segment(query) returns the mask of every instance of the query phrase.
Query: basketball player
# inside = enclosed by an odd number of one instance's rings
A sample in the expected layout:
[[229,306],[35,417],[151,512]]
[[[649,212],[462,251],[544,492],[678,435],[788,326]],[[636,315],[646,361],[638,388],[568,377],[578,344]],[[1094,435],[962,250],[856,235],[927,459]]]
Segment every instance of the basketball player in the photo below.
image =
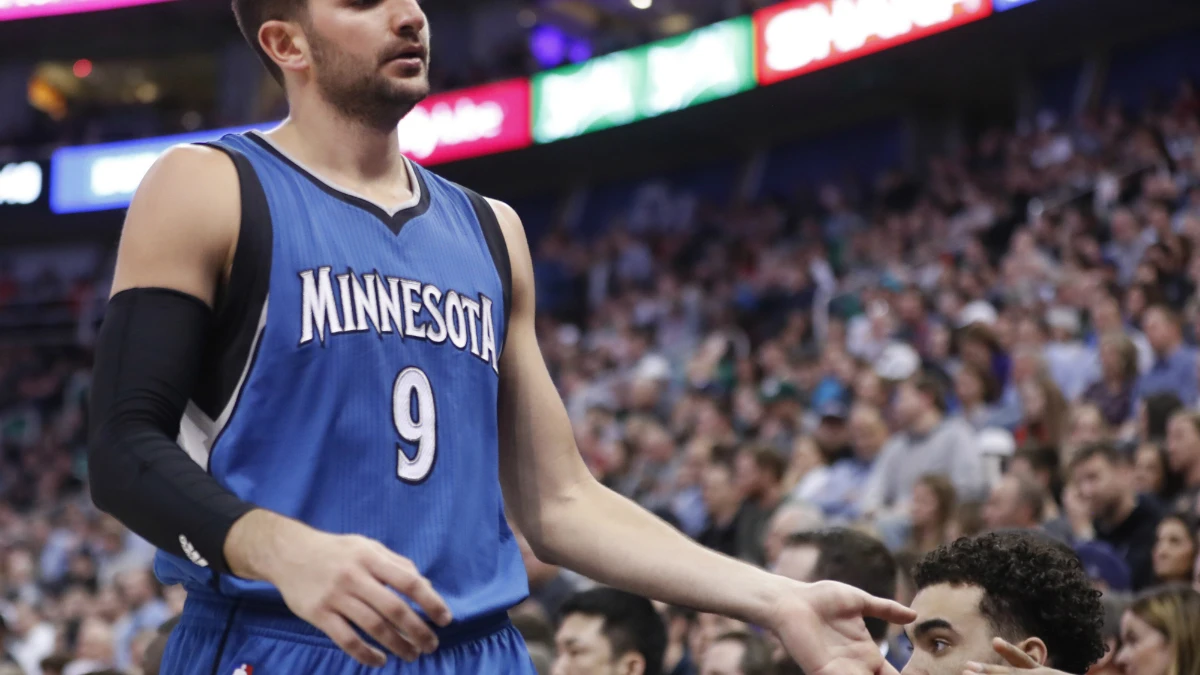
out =
[[528,657],[505,612],[528,594],[520,553],[505,520],[505,508],[539,557],[618,588],[705,611],[731,615],[773,629],[810,675],[891,674],[866,630],[864,614],[907,623],[911,611],[839,584],[801,584],[708,552],[592,479],[574,444],[572,430],[535,338],[532,266],[523,228],[513,209],[455,185],[406,160],[399,152],[397,123],[428,91],[429,27],[417,0],[234,0],[242,31],[287,92],[291,116],[277,129],[168,150],[146,176],[127,213],[107,317],[97,344],[90,445],[90,481],[95,502],[161,549],[155,569],[165,584],[185,583],[189,600],[165,652],[163,673],[359,673],[363,664],[403,673],[533,673]]

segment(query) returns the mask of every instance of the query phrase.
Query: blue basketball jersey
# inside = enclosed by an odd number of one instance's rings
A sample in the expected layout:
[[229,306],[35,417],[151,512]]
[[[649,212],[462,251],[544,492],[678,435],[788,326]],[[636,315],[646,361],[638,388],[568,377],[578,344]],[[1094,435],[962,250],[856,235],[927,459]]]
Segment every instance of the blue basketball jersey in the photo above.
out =
[[[511,282],[507,251],[494,213],[484,198],[408,162],[415,197],[393,212],[334,187],[289,158],[263,135],[228,135],[213,144],[234,159],[241,185],[242,222],[229,282],[219,291],[206,366],[181,423],[180,445],[226,487],[245,500],[332,533],[359,533],[412,560],[447,602],[458,621],[510,608],[528,594],[520,552],[505,521],[498,471],[498,365],[506,334]],[[278,592],[268,584],[214,574],[184,539],[178,552],[159,552],[155,570],[164,583],[200,584],[229,597],[279,600]]]

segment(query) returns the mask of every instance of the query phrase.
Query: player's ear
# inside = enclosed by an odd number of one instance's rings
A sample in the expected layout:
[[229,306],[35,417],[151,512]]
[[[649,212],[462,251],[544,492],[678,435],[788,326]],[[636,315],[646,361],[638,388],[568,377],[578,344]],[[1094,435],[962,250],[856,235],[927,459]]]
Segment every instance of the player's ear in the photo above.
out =
[[297,22],[277,20],[268,20],[260,26],[258,34],[259,43],[267,55],[284,71],[298,71],[310,66],[309,48],[305,34]]
[[1039,665],[1044,666],[1047,664],[1048,656],[1048,650],[1045,644],[1040,638],[1034,637],[1030,637],[1015,645]]
[[646,668],[646,662],[643,655],[634,651],[628,651],[617,660],[615,672],[621,675],[644,675]]

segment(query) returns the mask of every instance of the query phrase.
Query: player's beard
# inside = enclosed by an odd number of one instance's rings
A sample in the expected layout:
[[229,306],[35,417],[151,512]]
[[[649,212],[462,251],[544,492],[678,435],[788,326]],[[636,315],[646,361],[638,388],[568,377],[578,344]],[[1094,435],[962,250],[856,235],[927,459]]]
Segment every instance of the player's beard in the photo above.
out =
[[421,76],[398,81],[387,78],[381,71],[384,61],[382,57],[365,63],[337,47],[314,30],[309,30],[308,35],[314,63],[315,80],[322,97],[327,101],[344,117],[368,128],[387,131],[395,128],[401,119],[429,94],[427,64],[423,67]]

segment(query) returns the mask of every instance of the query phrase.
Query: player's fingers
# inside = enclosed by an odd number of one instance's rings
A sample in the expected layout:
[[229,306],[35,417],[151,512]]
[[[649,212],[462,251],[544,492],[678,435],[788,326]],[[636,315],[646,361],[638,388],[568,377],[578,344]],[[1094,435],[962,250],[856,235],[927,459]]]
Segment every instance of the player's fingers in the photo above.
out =
[[993,649],[1000,655],[1010,664],[1019,668],[1025,669],[1038,668],[1040,665],[1033,658],[1017,647],[1003,639],[998,637],[993,639]]
[[345,596],[338,602],[338,610],[348,621],[357,626],[393,653],[407,661],[414,661],[420,654],[418,648],[396,629],[388,619],[357,597]]
[[433,588],[431,583],[419,573],[410,561],[385,550],[383,555],[372,559],[369,565],[369,571],[379,579],[416,603],[434,623],[440,626],[446,626],[454,619],[446,603]]
[[916,620],[916,613],[912,610],[897,602],[880,598],[864,593],[862,595],[864,602],[862,611],[864,616],[876,617],[892,623],[902,625],[910,623]]
[[433,629],[408,604],[405,600],[390,588],[372,579],[369,584],[356,590],[357,599],[363,602],[379,615],[390,623],[393,630],[400,631],[415,648],[425,653],[431,653],[437,649],[438,641]]
[[312,624],[332,639],[338,647],[357,661],[369,667],[381,667],[387,664],[387,658],[385,654],[369,645],[342,617],[332,613],[328,613]]

